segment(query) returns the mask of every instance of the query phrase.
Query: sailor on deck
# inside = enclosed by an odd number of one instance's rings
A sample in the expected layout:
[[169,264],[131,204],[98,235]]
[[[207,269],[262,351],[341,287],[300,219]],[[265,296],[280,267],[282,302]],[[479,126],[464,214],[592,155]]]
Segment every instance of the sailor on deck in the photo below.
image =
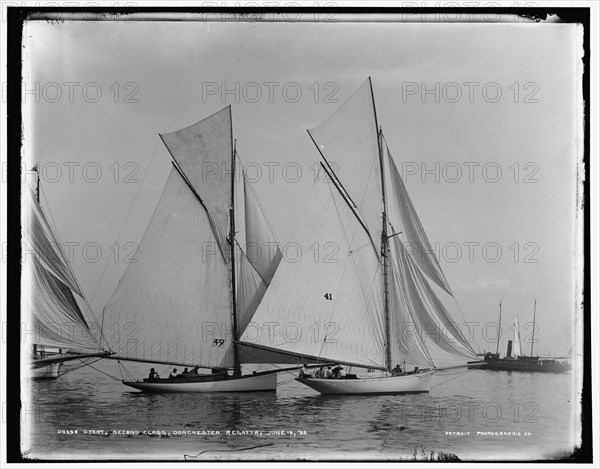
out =
[[300,368],[299,377],[302,378],[308,378],[313,376],[309,373],[309,372],[306,364],[305,363],[301,369]]

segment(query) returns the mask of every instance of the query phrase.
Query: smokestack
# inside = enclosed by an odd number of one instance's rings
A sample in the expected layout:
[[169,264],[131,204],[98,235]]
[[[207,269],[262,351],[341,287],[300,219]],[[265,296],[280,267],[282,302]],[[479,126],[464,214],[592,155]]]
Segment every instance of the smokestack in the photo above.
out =
[[511,357],[512,349],[512,340],[508,340],[507,351],[506,355],[508,356],[506,357]]

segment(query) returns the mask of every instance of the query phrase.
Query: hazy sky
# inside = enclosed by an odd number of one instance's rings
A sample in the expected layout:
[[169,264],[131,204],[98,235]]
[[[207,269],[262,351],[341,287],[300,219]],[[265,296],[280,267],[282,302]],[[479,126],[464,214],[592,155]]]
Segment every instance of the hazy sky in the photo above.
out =
[[[107,302],[126,266],[123,259],[140,239],[169,173],[170,158],[157,134],[183,128],[231,104],[236,145],[282,243],[291,240],[310,191],[319,155],[305,130],[319,125],[371,75],[380,124],[432,245],[437,246],[440,263],[467,320],[475,322],[475,338],[481,351],[496,348],[481,336],[484,324],[497,321],[499,300],[503,302],[503,351],[512,332],[507,328],[518,314],[522,325],[532,320],[534,297],[537,301],[537,353],[565,354],[571,345],[576,302],[575,266],[576,168],[579,149],[576,129],[580,50],[577,26],[562,24],[365,24],[258,23],[67,22],[55,24],[34,21],[26,25],[24,76],[26,89],[24,109],[31,126],[25,137],[29,160],[41,163],[43,188],[63,242],[80,243],[73,248],[73,267],[97,314]],[[93,263],[97,245],[103,254]]]

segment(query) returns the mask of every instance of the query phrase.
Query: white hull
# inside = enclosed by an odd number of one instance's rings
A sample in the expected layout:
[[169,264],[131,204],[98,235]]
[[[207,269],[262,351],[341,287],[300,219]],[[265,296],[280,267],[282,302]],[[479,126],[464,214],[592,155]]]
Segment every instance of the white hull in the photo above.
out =
[[412,374],[400,376],[378,377],[369,377],[353,379],[331,379],[309,378],[296,378],[296,380],[310,387],[323,394],[389,394],[412,393],[420,393],[429,392],[431,379],[434,371],[429,371],[416,374]]
[[277,373],[272,373],[257,375],[248,375],[237,378],[229,378],[221,380],[201,382],[186,382],[183,380],[165,380],[150,382],[146,381],[142,382],[122,382],[126,385],[148,393],[201,393],[224,392],[248,392],[275,391],[277,386]]
[[30,372],[30,377],[33,379],[57,379],[61,363],[55,363],[50,365],[37,368],[32,368]]

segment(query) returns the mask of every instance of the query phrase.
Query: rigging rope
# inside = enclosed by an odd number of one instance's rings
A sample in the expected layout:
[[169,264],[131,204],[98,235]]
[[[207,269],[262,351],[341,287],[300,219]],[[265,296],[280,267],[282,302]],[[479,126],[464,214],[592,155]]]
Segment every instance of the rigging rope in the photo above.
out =
[[123,375],[123,371],[125,372],[129,380],[130,379],[132,381],[136,381],[135,377],[133,376],[121,362],[120,360],[116,361],[118,362],[120,373],[121,373],[122,381],[124,381]]
[[122,381],[118,378],[113,376],[91,365],[89,366],[96,371],[97,371],[109,377],[118,381]]
[[[344,229],[344,227],[341,214],[332,189],[330,185],[330,190],[338,221],[340,225],[343,236],[349,251],[346,261],[350,260],[353,268],[355,278],[360,288],[360,294],[365,312],[369,310],[363,284],[360,279],[358,265],[357,267],[353,253],[359,249],[350,250],[358,229],[358,225],[356,225],[353,231],[351,239],[349,239]],[[376,318],[368,314],[367,317],[371,326],[374,337],[379,338],[378,334],[374,332],[380,324],[372,323]],[[376,368],[381,366],[368,357],[364,357],[373,363]],[[344,267],[344,271],[341,277],[342,279],[346,270],[347,262]],[[338,287],[338,292],[341,285],[341,279]],[[376,276],[378,271],[375,271],[374,275]],[[332,311],[330,321],[333,315],[333,309]]]
[[[467,323],[466,319],[458,302],[453,293],[452,296],[458,309],[463,320],[465,325],[467,324]],[[474,339],[473,341],[477,348],[477,353],[481,353],[479,345]],[[471,343],[465,338],[463,333],[463,336],[467,342],[467,343]],[[462,331],[459,330],[462,335]]]
[[63,373],[59,374],[59,377],[64,375],[68,373],[85,367],[88,366],[97,371],[109,377],[118,381],[122,381],[118,378],[113,376],[93,366],[92,364],[102,359],[102,357],[94,360],[89,363],[86,363],[81,359],[78,360],[85,364],[68,370]]
[[431,387],[430,389],[433,389],[437,387],[447,383],[456,379],[466,374],[475,370],[476,369],[467,369],[466,371],[458,373],[452,378],[436,385]]
[[85,364],[82,365],[67,369],[67,370],[59,374],[58,373],[58,377],[63,376],[69,373],[80,369],[85,367],[86,366],[91,366],[91,364],[99,360],[101,358],[97,358],[92,361],[88,363],[85,362],[81,359],[77,359],[81,362]]
[[282,386],[294,381],[295,381],[296,377],[280,382],[277,383],[278,386]]

